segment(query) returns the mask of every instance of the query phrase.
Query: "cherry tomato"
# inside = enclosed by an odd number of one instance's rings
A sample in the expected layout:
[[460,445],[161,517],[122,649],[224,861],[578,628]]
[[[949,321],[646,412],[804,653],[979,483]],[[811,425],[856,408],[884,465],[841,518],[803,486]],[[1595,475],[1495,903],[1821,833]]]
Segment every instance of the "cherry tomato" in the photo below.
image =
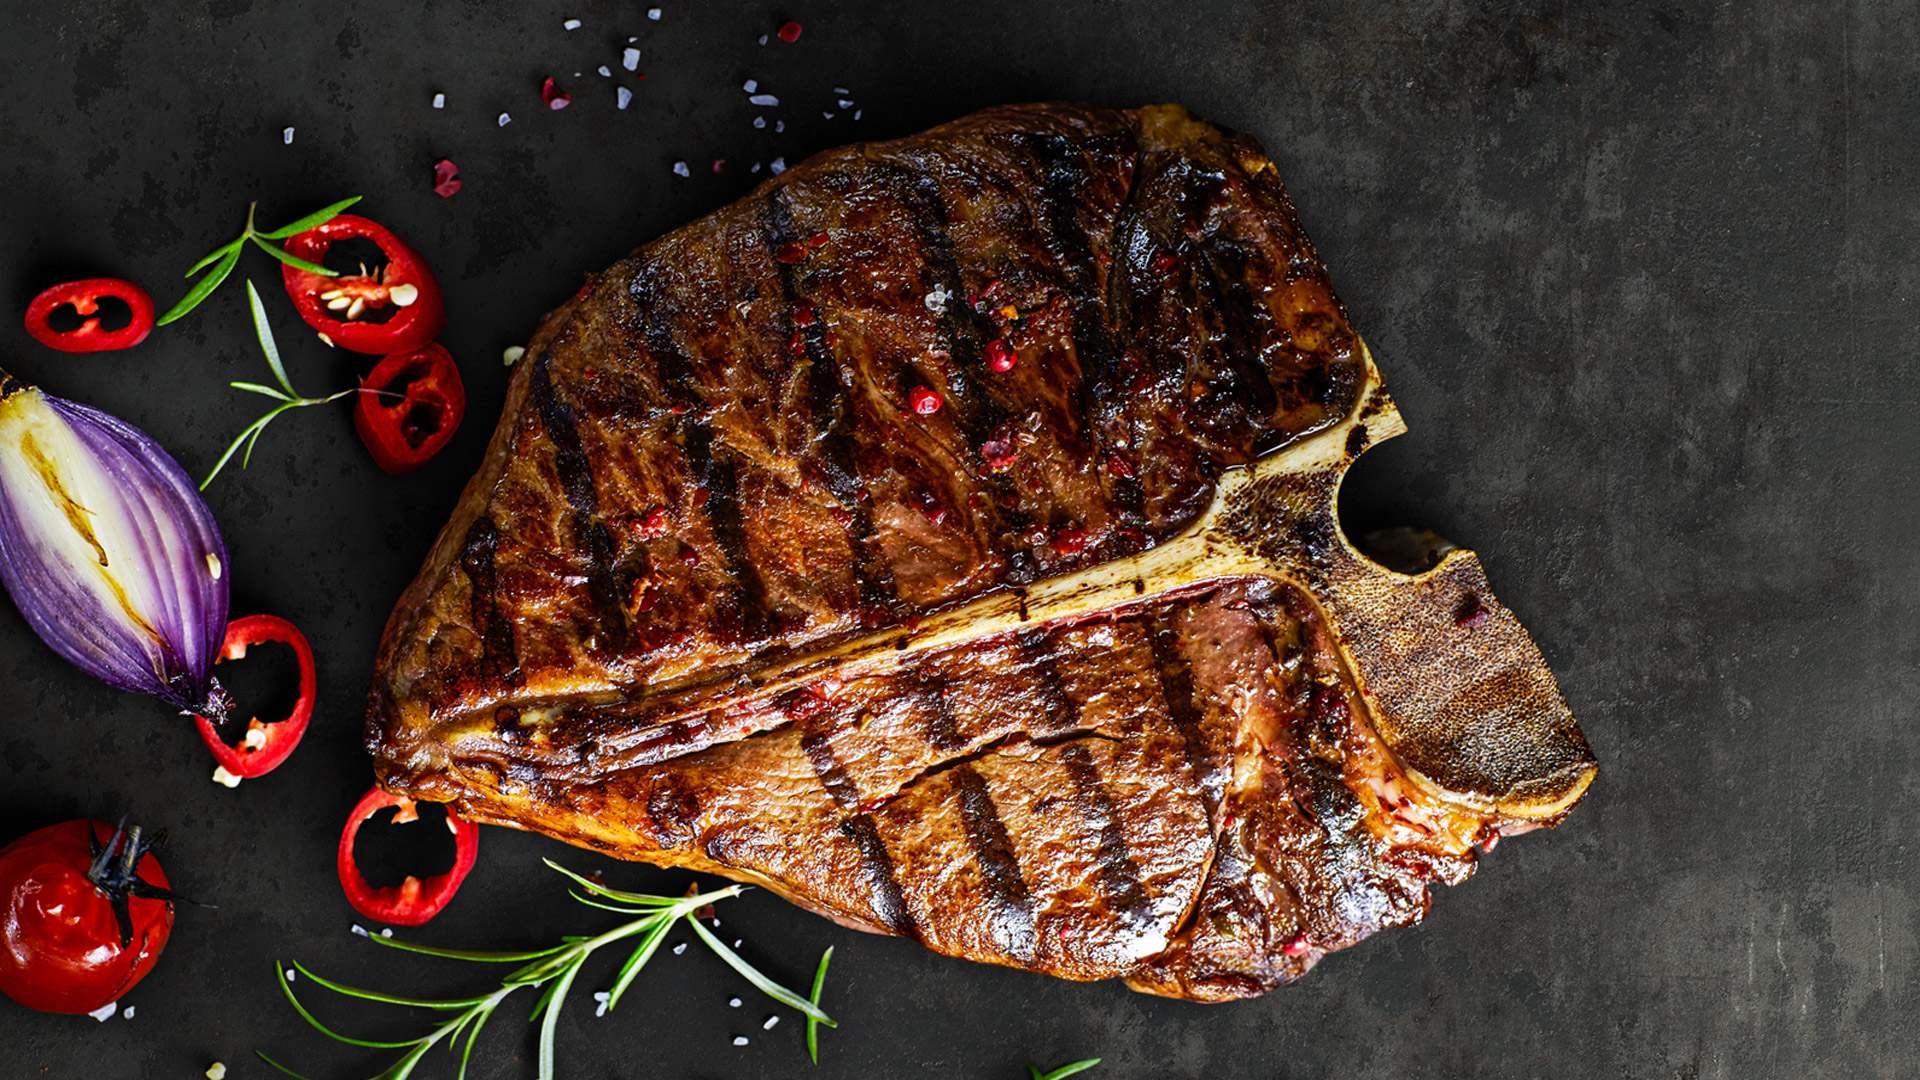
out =
[[96,821],[74,820],[40,829],[0,849],[0,991],[25,1007],[47,1012],[76,1014],[92,1012],[120,998],[149,972],[166,944],[174,917],[165,875],[150,850],[157,838],[143,839],[138,825],[127,831]]

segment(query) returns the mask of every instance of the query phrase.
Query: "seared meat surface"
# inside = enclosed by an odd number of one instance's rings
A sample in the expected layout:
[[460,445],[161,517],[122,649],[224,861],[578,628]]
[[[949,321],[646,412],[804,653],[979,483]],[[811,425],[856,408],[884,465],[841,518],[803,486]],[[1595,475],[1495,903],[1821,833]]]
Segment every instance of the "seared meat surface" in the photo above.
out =
[[521,363],[485,462],[387,626],[371,692],[367,740],[383,783],[479,820],[530,828],[618,855],[753,880],[850,926],[911,936],[942,952],[1080,979],[1122,977],[1141,990],[1209,1001],[1256,994],[1302,973],[1323,953],[1424,914],[1427,882],[1469,875],[1475,843],[1559,820],[1593,778],[1592,757],[1525,631],[1491,597],[1472,554],[1455,550],[1418,576],[1385,571],[1348,547],[1332,515],[1339,474],[1371,442],[1400,431],[1398,417],[1260,147],[1166,107],[1129,111],[1048,105],[992,109],[909,139],[826,152],[601,273],[544,323]]

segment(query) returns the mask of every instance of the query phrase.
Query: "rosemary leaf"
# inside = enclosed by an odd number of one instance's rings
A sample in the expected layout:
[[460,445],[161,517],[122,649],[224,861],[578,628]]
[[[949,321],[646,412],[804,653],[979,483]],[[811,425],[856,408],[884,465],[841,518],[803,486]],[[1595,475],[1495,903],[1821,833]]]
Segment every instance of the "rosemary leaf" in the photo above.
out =
[[414,944],[395,939],[370,936],[368,940],[386,947],[419,954],[478,962],[521,962],[542,958],[564,950],[570,946],[563,944],[540,950],[516,952],[505,952],[452,949]]
[[252,321],[262,350],[276,379],[289,396],[299,397],[292,387],[282,362],[276,342],[262,302],[251,280],[246,283]]
[[657,923],[648,931],[640,944],[625,962],[607,999],[607,1007],[610,1012],[616,1005],[627,988],[656,952],[676,920],[659,916]]
[[190,289],[186,295],[155,322],[156,326],[168,324],[179,319],[201,303],[231,272],[237,263],[241,249],[236,242],[205,276]]
[[234,388],[265,395],[284,402],[293,400],[277,389],[252,382],[234,381],[228,384]]
[[468,1009],[487,1001],[491,995],[462,999],[431,999],[403,997],[339,984],[316,974],[295,961],[290,965],[308,979],[320,985],[343,995],[389,1004],[434,1009]]
[[[834,950],[830,945],[823,953],[817,968],[811,990],[810,1001],[817,1009],[821,999],[829,963]],[[817,1053],[818,1021],[809,1015],[806,1026],[806,1043],[810,1059],[817,1066]]]
[[255,234],[265,239],[272,240],[285,239],[319,226],[331,220],[345,210],[361,200],[362,196],[353,196],[330,205],[278,229]]
[[287,253],[280,247],[265,241],[258,233],[250,237],[255,244],[277,260],[305,271],[329,277],[338,277],[339,273],[324,266]]
[[812,1003],[775,983],[731,950],[694,918],[686,919],[697,934],[713,951],[763,993],[799,1011],[820,1023],[832,1027],[837,1026],[831,1018]]
[[183,276],[190,278],[204,268],[217,261],[224,256],[240,247],[243,241],[244,236],[214,250],[191,267]]
[[1029,1066],[1033,1080],[1060,1080],[1095,1067],[1101,1062],[1101,1058],[1090,1058],[1064,1065],[1043,1074],[1035,1067]]
[[286,980],[284,968],[276,961],[275,968],[283,994],[301,1016],[314,1028],[330,1038],[343,1043],[369,1048],[386,1049],[403,1048],[416,1045],[419,1040],[391,1042],[362,1040],[342,1035],[328,1028],[314,1017],[299,1000]]
[[567,971],[556,986],[541,1027],[538,1056],[538,1080],[554,1080],[554,1044],[558,1015],[565,998],[580,970],[577,964]]
[[284,1074],[294,1077],[298,1080],[311,1080],[302,1074],[295,1072],[261,1051],[255,1050],[256,1055],[270,1066]]

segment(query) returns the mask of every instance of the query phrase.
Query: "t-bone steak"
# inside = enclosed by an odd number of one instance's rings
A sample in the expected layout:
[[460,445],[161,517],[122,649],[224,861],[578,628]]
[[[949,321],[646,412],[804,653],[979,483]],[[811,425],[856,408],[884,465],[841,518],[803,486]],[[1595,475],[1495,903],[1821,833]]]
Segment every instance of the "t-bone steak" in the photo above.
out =
[[1592,782],[1595,762],[1535,645],[1490,592],[1476,557],[1428,534],[1399,530],[1362,555],[1339,529],[1334,503],[1343,473],[1364,449],[1404,427],[1262,148],[1168,106],[1126,111],[1050,104],[990,109],[910,138],[827,151],[759,187],[750,197],[638,249],[545,319],[518,366],[485,459],[384,631],[366,734],[382,784],[478,821],[531,829],[608,854],[752,881],[848,926],[906,936],[955,956],[1210,1002],[1263,993],[1376,930],[1421,919],[1432,881],[1461,882],[1495,838],[1558,822]]

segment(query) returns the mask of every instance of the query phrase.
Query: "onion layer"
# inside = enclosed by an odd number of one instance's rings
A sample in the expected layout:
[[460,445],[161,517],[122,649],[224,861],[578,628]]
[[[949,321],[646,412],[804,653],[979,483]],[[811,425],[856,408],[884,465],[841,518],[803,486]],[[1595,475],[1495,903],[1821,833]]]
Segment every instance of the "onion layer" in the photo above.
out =
[[180,709],[217,720],[225,718],[232,701],[211,674],[224,637],[228,610],[227,550],[210,512],[186,472],[150,437],[111,415],[50,395],[0,372],[0,580],[37,634],[58,653],[86,672],[116,688],[153,695]]

